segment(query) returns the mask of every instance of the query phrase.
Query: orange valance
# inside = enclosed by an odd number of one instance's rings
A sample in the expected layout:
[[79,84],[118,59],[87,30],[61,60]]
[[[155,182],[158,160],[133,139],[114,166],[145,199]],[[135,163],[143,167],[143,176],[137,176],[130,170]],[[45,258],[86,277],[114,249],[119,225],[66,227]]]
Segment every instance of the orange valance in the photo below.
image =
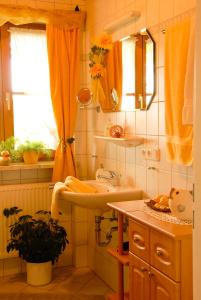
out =
[[60,25],[64,26],[68,28],[82,28],[84,25],[86,17],[86,13],[82,11],[77,12],[77,11],[52,10],[37,9],[29,7],[23,6],[6,5],[0,4],[0,27],[7,22],[9,22],[15,25],[19,25],[31,23],[40,23],[47,24]]

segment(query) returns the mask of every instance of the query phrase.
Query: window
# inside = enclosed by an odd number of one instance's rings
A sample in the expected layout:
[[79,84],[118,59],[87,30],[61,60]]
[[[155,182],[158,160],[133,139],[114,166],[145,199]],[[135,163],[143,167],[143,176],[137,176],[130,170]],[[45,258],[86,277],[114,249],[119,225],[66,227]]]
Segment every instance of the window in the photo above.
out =
[[[5,77],[3,71],[2,82],[3,106],[2,104],[4,137],[8,137],[9,135],[13,135],[18,138],[22,142],[27,139],[34,140],[40,140],[47,144],[49,148],[55,148],[57,143],[56,128],[52,107],[50,95],[49,73],[47,52],[46,39],[46,35],[44,30],[25,28],[11,27],[3,31],[1,38],[2,43],[2,71],[6,69]],[[8,36],[10,53],[6,54],[6,45],[4,45],[4,35],[8,37]],[[3,62],[4,56],[9,57],[10,55],[10,60],[7,64]]]

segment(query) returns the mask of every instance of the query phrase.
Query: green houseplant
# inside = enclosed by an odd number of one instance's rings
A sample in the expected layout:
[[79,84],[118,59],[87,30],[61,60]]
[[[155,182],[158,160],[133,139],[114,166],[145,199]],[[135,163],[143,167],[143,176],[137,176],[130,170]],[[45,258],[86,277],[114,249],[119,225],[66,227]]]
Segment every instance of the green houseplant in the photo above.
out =
[[[34,216],[26,214],[24,215],[21,214],[22,210],[17,207],[3,209],[3,215],[8,218],[13,216],[14,220],[13,225],[10,225],[10,239],[7,245],[7,252],[14,251],[14,250],[18,251],[19,256],[27,262],[27,282],[33,285],[43,285],[49,283],[51,280],[51,266],[57,261],[60,254],[64,251],[66,246],[68,243],[66,230],[57,222],[59,221],[52,218],[49,212],[43,210],[36,212]],[[48,274],[44,273],[44,267],[48,270]],[[40,265],[43,269],[39,270]]]
[[26,140],[25,142],[19,145],[17,149],[19,153],[23,156],[24,162],[28,164],[33,164],[37,163],[39,156],[39,154],[44,154],[48,156],[49,154],[49,153],[44,143],[40,141],[34,141]]

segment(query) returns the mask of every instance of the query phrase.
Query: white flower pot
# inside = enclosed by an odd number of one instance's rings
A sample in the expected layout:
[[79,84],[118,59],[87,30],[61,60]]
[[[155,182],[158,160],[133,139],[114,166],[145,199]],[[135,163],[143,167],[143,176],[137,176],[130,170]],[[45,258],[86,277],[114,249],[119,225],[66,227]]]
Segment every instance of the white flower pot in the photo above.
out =
[[40,286],[45,285],[51,282],[52,278],[52,263],[50,260],[49,262],[39,263],[33,263],[27,262],[27,283],[33,286]]

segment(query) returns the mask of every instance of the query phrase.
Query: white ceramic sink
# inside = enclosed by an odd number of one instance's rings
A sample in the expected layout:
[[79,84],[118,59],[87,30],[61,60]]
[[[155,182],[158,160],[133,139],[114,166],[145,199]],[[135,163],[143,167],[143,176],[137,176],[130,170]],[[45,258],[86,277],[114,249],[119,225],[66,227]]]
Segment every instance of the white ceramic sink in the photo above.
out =
[[138,200],[142,199],[143,194],[142,190],[133,187],[117,186],[112,186],[105,184],[99,182],[95,180],[89,180],[85,181],[82,181],[96,188],[98,192],[96,193],[79,193],[69,192],[65,191],[61,193],[61,197],[59,202],[59,206],[61,210],[65,210],[66,203],[69,203],[80,206],[85,208],[106,210],[110,208],[105,204],[109,202],[114,202],[134,200]]

